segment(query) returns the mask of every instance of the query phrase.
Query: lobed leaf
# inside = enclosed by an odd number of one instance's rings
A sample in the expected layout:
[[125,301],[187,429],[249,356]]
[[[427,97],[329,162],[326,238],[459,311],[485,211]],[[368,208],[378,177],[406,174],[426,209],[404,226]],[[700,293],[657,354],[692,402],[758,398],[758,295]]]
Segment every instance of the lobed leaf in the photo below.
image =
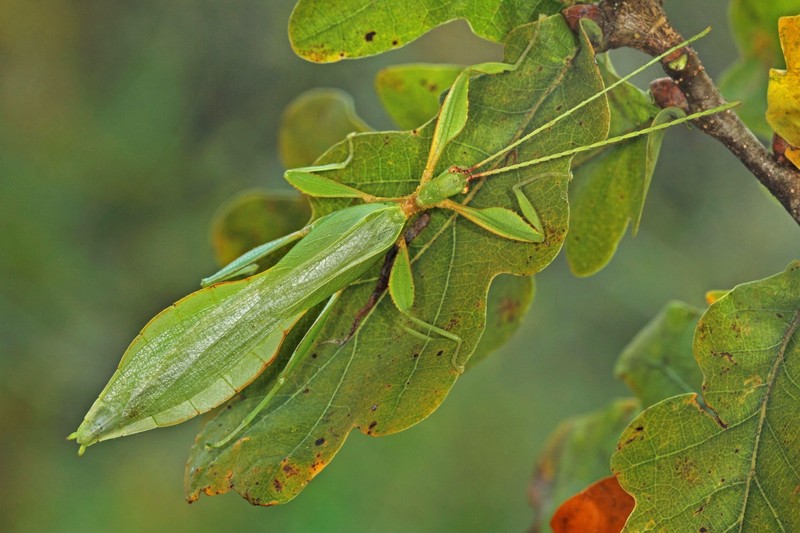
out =
[[[307,199],[298,195],[255,190],[251,190],[240,194],[230,199],[221,205],[214,216],[211,227],[211,237],[215,258],[220,266],[224,266],[253,248],[302,228],[310,218],[311,212]],[[288,251],[289,247],[284,251],[277,252],[259,262],[259,266],[263,269],[273,265]]]
[[383,106],[394,122],[402,129],[413,129],[434,118],[439,110],[440,96],[454,81],[463,70],[464,66],[411,64],[386,67],[378,72],[375,81],[376,90]]
[[[463,339],[457,355],[456,343],[405,319],[383,293],[376,307],[355,322],[375,288],[379,266],[342,294],[305,361],[295,367],[275,400],[226,448],[207,450],[201,443],[223,438],[264,395],[242,395],[205,427],[192,450],[187,468],[187,498],[235,490],[252,502],[265,505],[291,500],[333,457],[353,428],[374,436],[402,431],[425,418],[437,408],[459,375],[452,360],[463,364],[474,350],[486,325],[486,297],[491,281],[502,272],[527,276],[545,267],[557,253],[566,233],[568,218],[566,188],[569,177],[569,160],[565,158],[491,177],[457,200],[478,208],[497,206],[512,209],[517,204],[511,186],[524,182],[522,189],[539,213],[545,233],[544,243],[530,244],[501,239],[450,212],[432,210],[429,225],[409,244],[417,294],[411,315]],[[470,118],[460,136],[447,147],[439,164],[440,171],[455,164],[472,165],[603,88],[590,47],[583,39],[583,48],[559,15],[517,29],[509,36],[505,59],[512,64],[533,38],[535,46],[516,71],[476,77],[470,84],[469,103]],[[370,133],[353,136],[353,157],[348,166],[323,175],[377,196],[392,197],[408,194],[418,185],[431,143],[433,122],[416,131]],[[560,122],[549,131],[516,148],[518,160],[530,159],[605,138],[609,111],[603,99],[591,103],[583,113]],[[317,217],[348,204],[349,200],[317,199],[312,202]],[[329,151],[318,163],[342,162],[348,157],[347,142]]]
[[626,383],[639,399],[645,408],[669,397],[690,392],[700,392],[702,383],[702,375],[692,354],[692,339],[701,311],[687,304],[675,301],[667,304],[664,309],[639,332],[623,351],[615,366],[615,375]]
[[302,58],[316,62],[332,62],[347,58],[367,57],[406,45],[437,26],[456,19],[466,19],[475,35],[501,43],[514,28],[536,19],[541,15],[556,14],[563,6],[556,0],[382,0],[378,2],[371,0],[342,0],[334,5],[324,0],[298,0],[289,22],[289,37],[294,51]]
[[316,88],[305,92],[296,97],[287,107],[283,114],[279,131],[279,151],[282,163],[287,168],[301,167],[310,165],[329,148],[353,132],[363,132],[372,130],[356,113],[351,96],[347,93],[338,89]]
[[800,262],[794,262],[780,275],[738,286],[713,304],[699,321],[694,340],[695,356],[704,376],[703,398],[711,413],[698,404],[696,394],[685,394],[664,400],[645,410],[623,433],[611,465],[624,489],[636,498],[636,506],[625,531],[657,530],[728,531],[794,531],[800,529],[800,431],[800,334]]
[[[576,157],[573,166],[575,178],[569,188],[572,208],[569,232],[566,243],[566,256],[573,274],[580,276],[590,276],[605,267],[613,256],[630,222],[634,235],[638,229],[646,196],[658,156],[664,130],[628,140]],[[615,136],[665,122],[676,117],[674,110],[661,110],[652,103],[648,95],[629,83],[624,83],[611,91],[608,96],[611,113],[611,124],[609,136]],[[620,80],[607,58],[600,62],[604,81],[608,85]]]
[[529,485],[529,499],[534,509],[535,515],[532,531],[540,531],[550,520],[557,508],[571,496],[591,484],[610,474],[610,460],[621,432],[640,411],[640,404],[636,399],[620,399],[603,408],[588,414],[572,417],[562,422],[550,436],[540,455],[532,478]]

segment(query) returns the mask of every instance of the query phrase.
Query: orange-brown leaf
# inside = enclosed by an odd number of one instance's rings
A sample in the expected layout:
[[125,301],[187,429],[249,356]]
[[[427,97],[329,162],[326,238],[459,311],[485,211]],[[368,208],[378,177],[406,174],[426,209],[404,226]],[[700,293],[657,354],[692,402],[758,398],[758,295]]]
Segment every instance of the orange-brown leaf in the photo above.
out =
[[551,527],[555,533],[574,533],[590,531],[596,533],[617,533],[621,531],[634,507],[634,499],[620,487],[616,477],[610,476],[591,485],[562,504],[551,519]]

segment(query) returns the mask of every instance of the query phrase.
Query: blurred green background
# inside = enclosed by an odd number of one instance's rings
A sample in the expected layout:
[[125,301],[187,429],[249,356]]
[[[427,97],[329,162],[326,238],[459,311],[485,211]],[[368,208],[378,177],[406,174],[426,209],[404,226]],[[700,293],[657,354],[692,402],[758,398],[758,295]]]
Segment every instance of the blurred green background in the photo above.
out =
[[[196,287],[199,279],[214,270],[207,229],[216,206],[240,190],[256,186],[283,188],[275,141],[282,108],[299,92],[317,86],[341,87],[355,96],[359,113],[376,128],[392,128],[371,87],[374,74],[387,62],[432,61],[467,63],[500,57],[500,48],[472,38],[463,23],[450,24],[402,50],[376,58],[324,66],[308,64],[292,54],[285,35],[291,0],[194,1],[0,0],[0,478],[0,529],[7,531],[190,531],[255,529],[269,531],[521,531],[531,523],[525,487],[543,440],[562,418],[596,408],[627,392],[611,375],[613,362],[629,338],[672,297],[701,306],[705,289],[724,288],[781,271],[797,254],[800,234],[792,221],[723,147],[695,132],[675,131],[668,134],[638,238],[625,240],[613,264],[591,279],[573,279],[562,258],[539,276],[537,300],[524,327],[506,347],[461,379],[446,402],[431,418],[402,434],[376,439],[353,433],[339,456],[294,502],[278,508],[254,508],[235,495],[205,498],[190,507],[182,501],[183,465],[199,421],[95,446],[81,459],[64,437],[74,430],[114,369],[124,348],[149,317]],[[716,31],[697,45],[715,78],[737,54],[727,28],[726,1],[671,0],[666,5],[676,24],[687,36],[712,23]],[[616,56],[619,71],[628,72],[643,57],[633,52]]]

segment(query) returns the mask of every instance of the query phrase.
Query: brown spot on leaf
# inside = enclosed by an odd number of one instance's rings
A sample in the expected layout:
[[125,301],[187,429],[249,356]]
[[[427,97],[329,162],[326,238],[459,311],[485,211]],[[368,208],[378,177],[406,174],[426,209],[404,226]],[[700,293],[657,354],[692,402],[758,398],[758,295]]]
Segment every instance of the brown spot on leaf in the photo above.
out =
[[368,42],[372,42],[376,34],[376,32],[374,31],[370,31],[365,34],[365,40]]
[[319,446],[325,443],[325,439],[321,437],[317,439],[316,438],[315,445],[318,446]]
[[276,491],[277,492],[281,492],[283,488],[283,485],[279,479],[275,478],[273,481],[273,485]]
[[693,511],[693,515],[695,515],[695,516],[701,513],[704,509],[704,505],[699,508]]
[[696,464],[692,460],[687,457],[683,457],[676,460],[674,467],[676,475],[690,484],[695,484],[700,481],[700,478]]
[[310,469],[311,473],[315,475],[325,467],[325,461],[321,459],[311,464]]

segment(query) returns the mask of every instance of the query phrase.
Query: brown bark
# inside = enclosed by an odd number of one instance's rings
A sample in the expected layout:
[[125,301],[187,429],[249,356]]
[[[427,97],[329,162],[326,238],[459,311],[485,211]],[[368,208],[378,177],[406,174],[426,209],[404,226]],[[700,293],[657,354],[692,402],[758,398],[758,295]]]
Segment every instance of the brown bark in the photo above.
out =
[[[727,147],[780,202],[796,222],[800,225],[800,172],[782,159],[771,154],[733,111],[729,111],[695,120],[697,126],[705,133],[715,138]],[[610,49],[625,47],[637,49],[655,57],[686,40],[671,25],[660,0],[601,0],[597,5],[599,13],[591,17],[602,27],[605,40],[602,49]],[[681,56],[667,57],[662,63],[665,71],[685,95],[691,112],[712,108],[725,102],[719,90],[705,70],[696,52],[690,46],[682,49],[686,56],[686,61],[673,61]]]

